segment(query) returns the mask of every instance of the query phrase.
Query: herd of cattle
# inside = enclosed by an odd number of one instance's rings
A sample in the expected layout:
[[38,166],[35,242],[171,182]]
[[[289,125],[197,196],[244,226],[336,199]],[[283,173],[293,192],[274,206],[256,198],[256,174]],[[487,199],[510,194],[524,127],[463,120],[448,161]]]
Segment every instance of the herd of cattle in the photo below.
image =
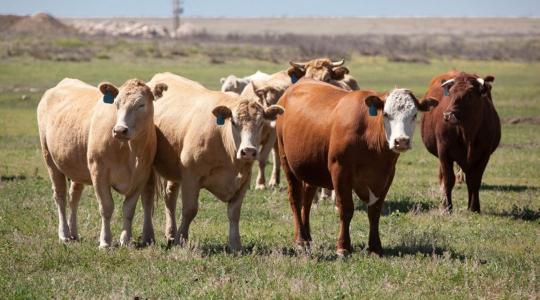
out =
[[[128,80],[119,88],[110,83],[101,83],[97,88],[79,80],[66,78],[45,93],[37,108],[40,142],[51,181],[59,219],[58,236],[63,241],[78,240],[77,211],[84,185],[93,185],[100,209],[101,219],[100,247],[109,247],[112,243],[110,224],[114,207],[111,188],[123,195],[123,226],[119,244],[126,245],[132,241],[132,222],[137,201],[141,197],[144,210],[142,244],[154,243],[152,218],[155,194],[161,192],[164,197],[166,217],[165,233],[168,243],[183,244],[188,238],[190,225],[198,211],[199,192],[203,187],[228,205],[229,231],[229,248],[235,252],[241,249],[239,222],[242,201],[250,185],[252,165],[257,159],[259,168],[256,189],[279,184],[281,166],[288,184],[288,194],[294,222],[294,241],[299,246],[308,247],[312,239],[309,225],[310,208],[318,188],[333,190],[340,220],[337,253],[343,255],[352,251],[349,229],[354,210],[352,190],[367,204],[369,223],[369,251],[381,256],[382,248],[379,236],[379,220],[384,200],[393,180],[398,156],[410,149],[418,111],[424,112],[421,125],[423,141],[428,151],[439,158],[439,172],[444,209],[452,210],[451,192],[455,182],[454,161],[466,175],[469,209],[480,213],[479,190],[482,176],[490,157],[500,141],[500,121],[490,96],[494,76],[481,77],[463,72],[451,71],[433,78],[423,99],[419,100],[410,90],[398,88],[382,93],[361,89],[342,61],[335,62],[328,59],[316,59],[304,63],[291,62],[291,68],[270,75],[260,72],[245,78],[231,76],[221,79],[222,91],[213,91],[192,80],[170,73],[157,74],[147,83],[137,79]],[[267,185],[263,169],[272,150],[274,155],[272,176]],[[180,191],[182,203],[180,227],[176,226],[176,204]],[[71,212],[68,220],[66,209],[68,202]]]

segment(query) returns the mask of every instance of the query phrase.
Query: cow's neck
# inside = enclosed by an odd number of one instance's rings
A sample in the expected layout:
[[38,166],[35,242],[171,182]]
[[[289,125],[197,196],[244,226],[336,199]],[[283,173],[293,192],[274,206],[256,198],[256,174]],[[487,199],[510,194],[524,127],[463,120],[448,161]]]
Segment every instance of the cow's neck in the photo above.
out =
[[151,142],[150,139],[152,138],[151,131],[151,130],[155,130],[155,125],[154,127],[153,121],[151,121],[145,130],[142,132],[135,138],[128,141],[128,144],[131,152],[137,157],[143,155],[146,151]]

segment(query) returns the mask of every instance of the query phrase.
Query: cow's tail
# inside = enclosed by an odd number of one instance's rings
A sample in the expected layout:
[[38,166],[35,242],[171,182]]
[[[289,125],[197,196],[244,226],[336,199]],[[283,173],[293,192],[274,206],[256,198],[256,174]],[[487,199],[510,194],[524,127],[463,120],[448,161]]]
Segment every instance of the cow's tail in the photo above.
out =
[[153,174],[154,180],[154,192],[153,190],[154,196],[154,203],[155,203],[161,199],[165,199],[166,186],[166,182],[165,178],[161,177],[155,170],[153,170],[154,176]]

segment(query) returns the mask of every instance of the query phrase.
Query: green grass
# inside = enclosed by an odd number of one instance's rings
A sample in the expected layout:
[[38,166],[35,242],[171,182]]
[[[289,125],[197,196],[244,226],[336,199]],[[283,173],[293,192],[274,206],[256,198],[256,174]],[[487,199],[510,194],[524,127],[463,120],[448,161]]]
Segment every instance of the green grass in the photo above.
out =
[[[224,250],[227,240],[226,206],[206,192],[202,193],[200,211],[191,228],[190,247],[166,249],[163,238],[164,218],[162,202],[158,202],[154,219],[158,241],[156,245],[142,249],[118,248],[105,251],[97,249],[100,222],[97,204],[91,188],[85,188],[78,219],[81,242],[64,245],[57,241],[57,216],[49,182],[40,156],[35,115],[35,108],[43,90],[54,85],[64,77],[74,77],[95,84],[105,80],[120,84],[127,79],[135,77],[147,80],[156,72],[171,71],[196,80],[213,89],[217,88],[219,78],[230,73],[243,75],[259,69],[270,73],[286,66],[249,60],[233,60],[221,65],[209,64],[207,57],[192,56],[180,59],[139,59],[133,62],[117,58],[77,63],[62,63],[21,58],[0,61],[0,116],[0,174],[7,177],[24,175],[27,179],[0,182],[0,298],[131,298],[135,296],[157,298],[185,297],[206,298],[538,298],[540,291],[539,278],[540,254],[540,158],[539,125],[527,124],[503,125],[502,144],[492,157],[484,178],[481,194],[482,215],[466,212],[466,186],[457,186],[455,190],[455,214],[440,215],[437,175],[437,160],[424,149],[417,130],[413,150],[400,157],[395,178],[386,201],[380,228],[385,258],[373,258],[364,251],[368,236],[368,222],[364,204],[359,203],[352,225],[351,233],[356,252],[346,260],[337,259],[334,250],[339,221],[331,203],[322,203],[312,211],[313,251],[309,256],[296,251],[292,243],[292,219],[283,183],[280,191],[249,191],[242,209],[241,232],[245,249],[241,255],[227,254]],[[454,68],[496,76],[493,94],[500,116],[540,116],[540,64],[448,60],[434,61],[429,65],[390,63],[381,58],[354,57],[347,65],[362,87],[385,91],[396,86],[409,87],[422,96],[431,76]],[[118,239],[121,223],[121,199],[116,195],[113,232]],[[140,235],[142,211],[139,204],[136,215],[135,236]],[[12,87],[38,88],[41,92],[14,92]],[[29,94],[30,100],[21,100],[21,94]]]

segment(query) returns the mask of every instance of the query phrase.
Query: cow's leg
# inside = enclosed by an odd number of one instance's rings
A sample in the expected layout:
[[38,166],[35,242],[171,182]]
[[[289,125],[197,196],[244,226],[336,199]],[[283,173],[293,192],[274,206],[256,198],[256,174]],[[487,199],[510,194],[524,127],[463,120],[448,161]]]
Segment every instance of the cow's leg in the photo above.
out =
[[180,188],[180,183],[177,182],[167,181],[164,200],[165,204],[165,210],[166,222],[165,231],[166,239],[169,245],[175,242],[178,242],[177,238],[176,214],[176,210],[177,200]]
[[368,216],[370,228],[369,236],[368,249],[369,253],[374,253],[382,257],[383,252],[379,232],[379,224],[380,216],[384,201],[384,199],[379,199],[371,205],[368,205]]
[[351,220],[354,212],[354,205],[352,197],[352,193],[351,178],[347,170],[338,163],[334,163],[331,167],[331,173],[334,189],[336,192],[336,202],[340,219],[340,229],[337,244],[337,251],[338,255],[346,255],[350,252],[352,252],[352,248],[349,229]]
[[232,251],[237,252],[242,250],[242,246],[240,234],[239,229],[239,222],[241,210],[241,206],[246,192],[249,185],[250,180],[247,180],[240,189],[234,197],[228,202],[228,206],[229,232],[229,247]]
[[272,149],[273,146],[275,141],[275,137],[273,140],[267,140],[265,144],[262,145],[258,160],[258,174],[256,182],[256,189],[260,190],[261,189],[265,189],[265,184],[266,180],[265,175],[265,167],[268,160],[269,154]]
[[453,207],[452,202],[452,190],[455,184],[455,176],[453,168],[453,162],[449,159],[443,156],[444,155],[439,155],[440,161],[439,177],[441,186],[441,191],[443,195],[443,199],[442,206],[445,211],[451,212]]
[[141,193],[141,189],[139,189],[132,194],[125,197],[123,204],[123,228],[121,233],[119,242],[121,246],[127,246],[130,244],[132,237],[132,224],[137,202]]
[[281,173],[280,166],[280,162],[278,146],[277,141],[275,144],[274,142],[274,147],[272,152],[273,154],[273,165],[272,174],[270,180],[268,184],[271,187],[275,187],[279,186],[280,180],[280,171]]
[[143,207],[144,216],[142,236],[141,241],[143,246],[149,245],[155,243],[155,237],[152,220],[153,213],[156,194],[156,180],[155,173],[152,171],[147,182],[144,187],[143,191],[141,195],[141,200]]
[[310,233],[310,222],[309,222],[311,206],[315,195],[318,189],[317,187],[306,184],[304,184],[304,190],[302,202],[302,208],[301,213],[302,223],[304,230],[303,229],[304,234],[303,239],[309,243],[312,239]]
[[181,186],[182,192],[181,191],[182,207],[182,218],[181,222],[177,236],[176,243],[181,244],[186,243],[189,237],[189,227],[192,221],[198,213],[198,209],[199,205],[198,200],[200,188],[197,182],[194,178],[189,176],[185,176],[182,182]]
[[481,184],[482,177],[487,164],[489,158],[484,160],[470,167],[465,177],[467,185],[468,193],[468,210],[475,212],[480,213],[480,207],[479,192]]
[[107,248],[111,246],[112,238],[111,230],[110,225],[111,219],[114,209],[114,205],[111,193],[110,186],[107,179],[107,175],[95,170],[91,170],[93,184],[97,199],[99,204],[101,217],[102,220],[100,238],[100,248]]
[[73,240],[78,240],[79,238],[78,234],[77,217],[79,202],[84,188],[84,184],[72,181],[70,187],[70,193],[69,191],[70,197],[69,202],[71,214],[69,220],[70,238]]
[[293,216],[294,230],[294,240],[296,244],[300,246],[304,246],[308,242],[304,239],[305,235],[301,219],[301,210],[303,189],[302,182],[298,179],[296,177],[289,168],[286,158],[282,154],[281,160],[284,173],[288,183],[288,193],[289,201],[291,208]]
[[58,228],[58,236],[60,240],[64,242],[69,241],[70,234],[66,216],[66,205],[67,187],[66,178],[64,174],[60,172],[52,162],[52,158],[49,157],[51,161],[51,165],[47,160],[48,170],[52,182],[53,196],[56,203],[57,208],[59,225]]

